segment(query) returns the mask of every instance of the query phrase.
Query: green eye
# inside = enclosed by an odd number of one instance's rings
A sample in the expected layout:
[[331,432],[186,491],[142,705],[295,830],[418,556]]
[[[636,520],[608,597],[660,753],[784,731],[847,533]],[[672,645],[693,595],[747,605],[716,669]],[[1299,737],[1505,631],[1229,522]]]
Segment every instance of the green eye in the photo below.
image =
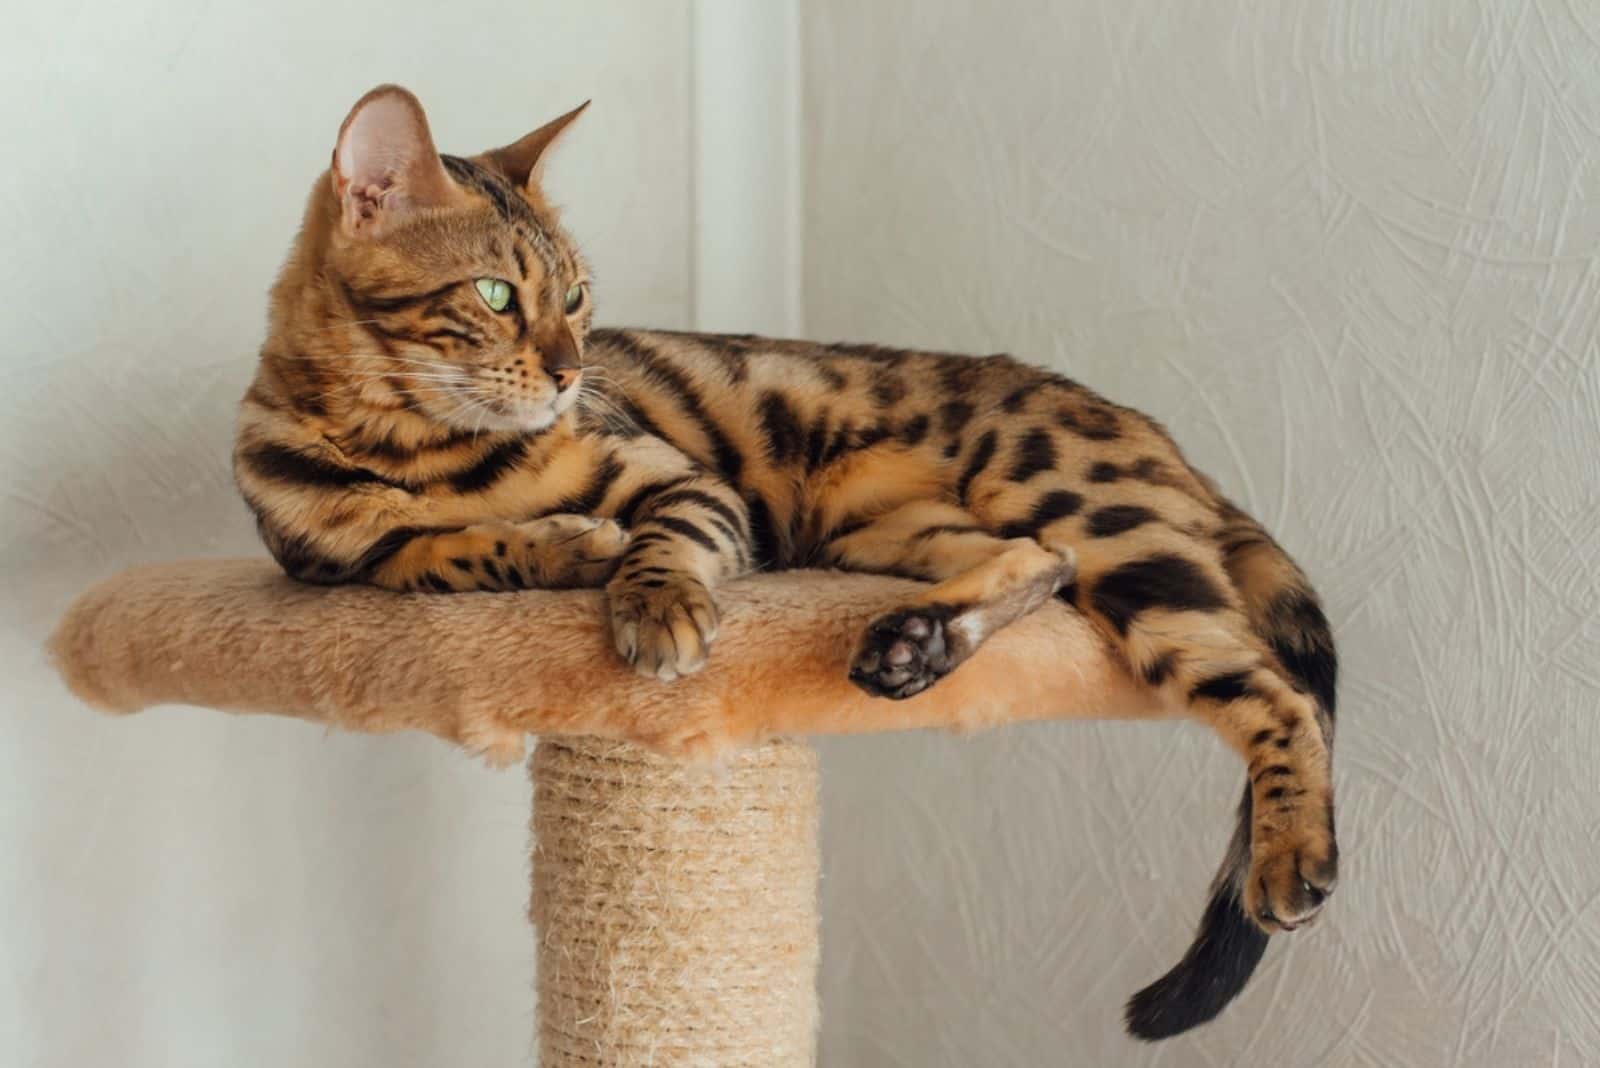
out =
[[565,312],[569,315],[576,313],[582,307],[584,295],[584,286],[581,282],[571,286],[565,295]]
[[497,312],[502,312],[510,306],[512,298],[512,288],[508,282],[498,279],[483,278],[476,280],[475,287],[486,304],[493,310]]

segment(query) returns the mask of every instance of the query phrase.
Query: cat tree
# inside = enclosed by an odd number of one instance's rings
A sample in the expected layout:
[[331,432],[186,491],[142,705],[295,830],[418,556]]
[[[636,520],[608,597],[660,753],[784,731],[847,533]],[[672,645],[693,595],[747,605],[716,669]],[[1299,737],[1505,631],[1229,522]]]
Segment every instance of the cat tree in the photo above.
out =
[[362,732],[424,730],[501,765],[521,759],[527,734],[541,738],[528,765],[534,786],[531,918],[537,931],[539,1063],[547,1068],[607,1065],[801,1066],[814,1063],[817,1025],[817,761],[802,736],[939,726],[964,730],[1029,719],[1160,714],[1081,615],[1056,602],[1011,626],[938,686],[905,702],[869,698],[846,680],[847,657],[864,624],[917,591],[915,583],[882,577],[810,572],[755,576],[721,590],[721,632],[706,670],[668,685],[638,677],[616,659],[604,630],[602,594],[592,591],[407,596],[361,587],[320,588],[294,584],[263,560],[211,560],[137,568],[80,596],[50,642],[56,664],[73,692],[102,711],[126,713],[161,704],[197,705],[237,713],[276,713]]

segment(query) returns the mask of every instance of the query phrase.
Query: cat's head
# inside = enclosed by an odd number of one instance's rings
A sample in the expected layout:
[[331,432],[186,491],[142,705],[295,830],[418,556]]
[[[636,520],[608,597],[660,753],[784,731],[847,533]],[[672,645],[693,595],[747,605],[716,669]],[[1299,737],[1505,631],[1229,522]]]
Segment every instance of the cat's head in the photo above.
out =
[[[539,432],[577,404],[592,303],[587,266],[539,189],[540,170],[551,146],[587,104],[559,117],[510,145],[465,158],[438,154],[419,100],[404,88],[383,85],[360,98],[340,127],[329,171],[315,192],[307,230],[317,221],[321,233],[301,240],[299,271],[292,260],[276,302],[288,306],[291,357],[316,360],[319,384],[333,378],[338,397],[374,418],[418,418],[465,430]],[[301,284],[295,294],[282,291],[298,273]]]

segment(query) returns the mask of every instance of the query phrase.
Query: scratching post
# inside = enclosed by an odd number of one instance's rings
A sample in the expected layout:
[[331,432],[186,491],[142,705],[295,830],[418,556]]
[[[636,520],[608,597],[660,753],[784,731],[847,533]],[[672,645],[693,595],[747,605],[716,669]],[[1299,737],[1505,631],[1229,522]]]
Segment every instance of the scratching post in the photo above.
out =
[[735,755],[724,769],[691,768],[629,744],[588,738],[541,740],[529,765],[533,781],[533,890],[530,914],[536,929],[540,1068],[595,1066],[762,1066],[802,1068],[814,1062],[817,1007],[815,976],[818,954],[817,760],[806,744],[775,742]]
[[271,713],[364,733],[423,730],[500,765],[520,761],[528,734],[542,738],[529,764],[534,786],[532,918],[536,926],[541,1064],[546,1068],[804,1066],[814,1062],[817,1025],[817,768],[808,745],[774,738],[932,727],[968,730],[1028,719],[1168,715],[1084,618],[1058,601],[1012,624],[936,687],[903,702],[871,698],[847,681],[846,663],[865,626],[926,588],[904,579],[807,571],[753,576],[719,589],[720,632],[705,670],[667,685],[635,674],[613,652],[600,591],[403,595],[369,588],[301,586],[262,560],[201,560],[133,569],[88,590],[68,609],[50,642],[55,663],[71,691],[104,712],[129,713],[157,704],[198,705],[241,713]]

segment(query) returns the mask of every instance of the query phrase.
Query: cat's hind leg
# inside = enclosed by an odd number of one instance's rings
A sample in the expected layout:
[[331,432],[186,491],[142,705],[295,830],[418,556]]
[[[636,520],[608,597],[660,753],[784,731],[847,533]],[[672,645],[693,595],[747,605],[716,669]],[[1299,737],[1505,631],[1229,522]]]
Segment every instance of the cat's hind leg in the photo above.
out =
[[1265,641],[1252,630],[1245,606],[1215,543],[1153,521],[1120,537],[1086,538],[1078,544],[1081,562],[1075,601],[1122,649],[1128,661],[1153,689],[1213,728],[1247,763],[1251,795],[1248,863],[1228,872],[1233,896],[1263,931],[1291,930],[1313,919],[1336,882],[1338,852],[1334,833],[1330,741],[1314,695],[1298,687]]
[[869,624],[851,661],[851,679],[868,693],[897,699],[914,696],[967,659],[996,631],[1042,605],[1073,577],[1073,558],[1069,548],[1048,548],[1032,538],[1003,538],[983,528],[972,515],[954,504],[924,499],[908,503],[866,523],[849,526],[831,536],[822,553],[826,562],[846,569],[907,576],[935,582],[931,588]]

